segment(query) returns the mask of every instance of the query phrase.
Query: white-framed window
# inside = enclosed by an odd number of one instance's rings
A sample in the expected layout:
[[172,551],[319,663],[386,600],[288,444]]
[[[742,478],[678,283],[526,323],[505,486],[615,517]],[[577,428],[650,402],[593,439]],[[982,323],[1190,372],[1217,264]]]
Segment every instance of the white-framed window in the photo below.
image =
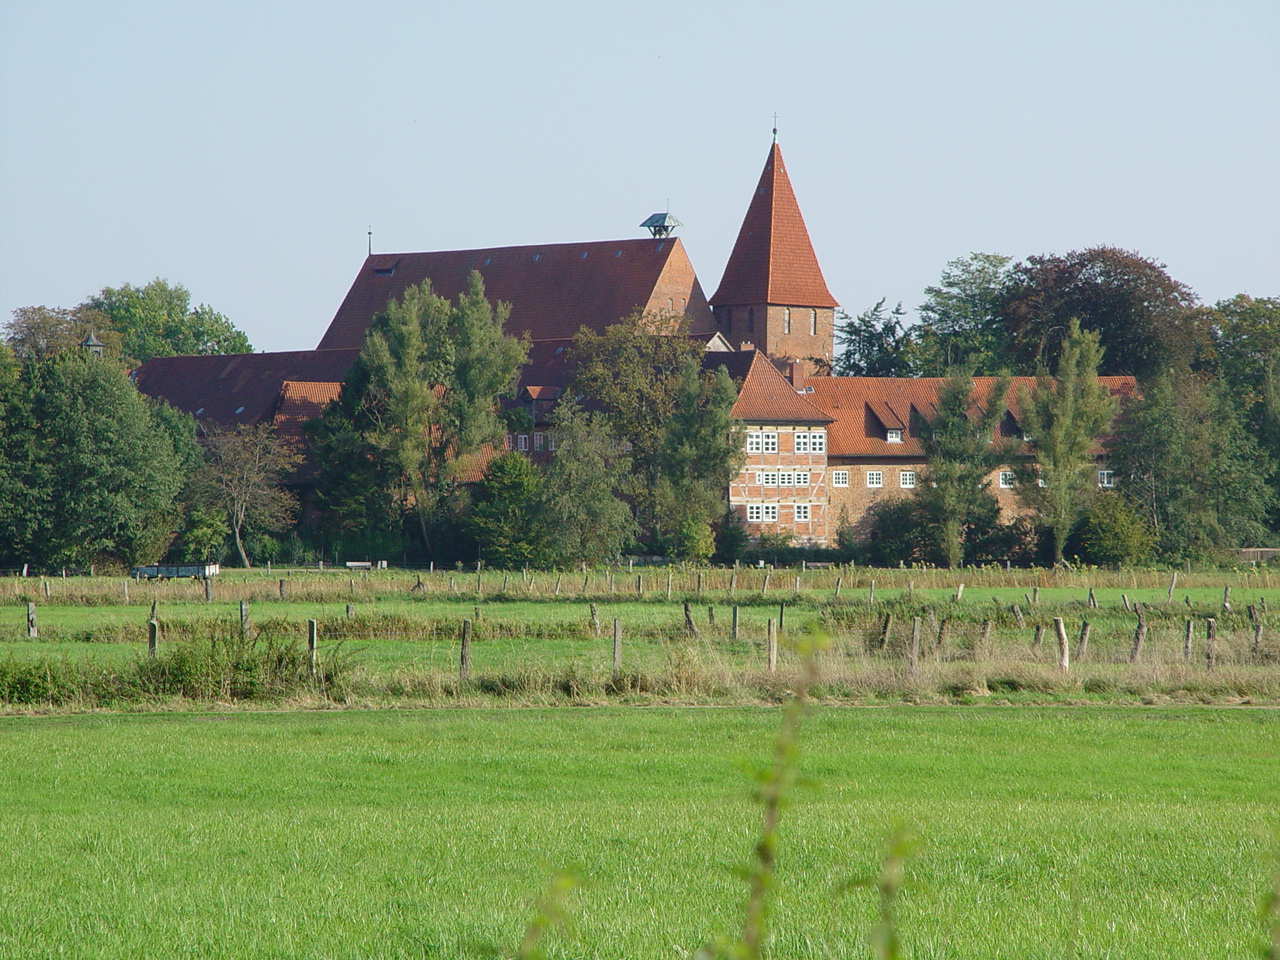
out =
[[783,471],[779,473],[779,487],[790,487],[795,485],[795,473],[788,471]]
[[810,320],[811,336],[817,336],[817,310],[810,308]]
[[1098,486],[1104,488],[1110,489],[1115,487],[1115,473],[1111,470],[1099,470],[1097,474],[1098,478]]
[[529,448],[529,436],[526,434],[519,434],[517,437],[517,449],[520,451],[527,451]]
[[543,451],[545,440],[545,435],[540,432],[535,432],[533,435],[533,449],[536,451]]
[[810,434],[810,450],[814,453],[825,453],[825,431],[815,431]]
[[998,482],[1001,489],[1011,489],[1015,486],[1016,480],[1016,476],[1013,471],[1003,470],[999,472]]
[[762,439],[762,452],[767,453],[778,453],[778,436],[777,432],[766,432],[761,435]]
[[900,487],[904,489],[911,489],[916,487],[917,483],[917,473],[913,470],[901,470],[899,474],[900,483]]
[[868,488],[882,488],[884,479],[883,471],[866,471],[866,484]]
[[889,428],[886,432],[886,440],[890,443],[899,443],[903,442],[903,432],[901,429],[893,428]]
[[777,487],[779,484],[779,474],[774,471],[769,471],[761,474],[761,485],[765,487]]
[[776,522],[778,519],[778,504],[761,504],[762,518],[763,522]]
[[556,442],[554,434],[547,434],[547,447],[549,451],[554,452],[556,449]]
[[806,522],[810,520],[810,504],[794,504],[794,520],[800,522]]
[[758,453],[762,452],[762,434],[758,433],[748,433],[746,439],[746,453]]
[[850,474],[849,470],[834,470],[832,473],[832,486],[835,487],[847,488],[849,486]]
[[810,483],[810,474],[807,472],[796,472],[793,476],[793,485],[796,487],[808,487]]
[[783,330],[784,334],[791,334],[791,309],[788,307],[783,307]]
[[802,432],[798,432],[794,434],[794,452],[799,453],[808,453],[810,450],[810,434]]
[[514,442],[512,434],[506,434],[504,442],[504,446],[507,451],[511,451],[513,448]]
[[760,522],[762,518],[762,505],[758,504],[749,504],[747,507],[747,520],[750,522]]

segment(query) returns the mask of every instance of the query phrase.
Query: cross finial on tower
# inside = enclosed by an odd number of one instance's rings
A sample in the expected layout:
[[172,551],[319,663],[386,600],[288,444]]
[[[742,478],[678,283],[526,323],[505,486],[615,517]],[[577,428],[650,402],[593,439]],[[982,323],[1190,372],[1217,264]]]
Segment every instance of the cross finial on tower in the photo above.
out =
[[370,225],[367,232],[368,242],[368,254],[371,255],[372,251],[372,230]]
[[778,116],[775,111],[773,115],[773,127],[772,131],[773,141],[775,144],[777,141],[778,129],[777,124]]

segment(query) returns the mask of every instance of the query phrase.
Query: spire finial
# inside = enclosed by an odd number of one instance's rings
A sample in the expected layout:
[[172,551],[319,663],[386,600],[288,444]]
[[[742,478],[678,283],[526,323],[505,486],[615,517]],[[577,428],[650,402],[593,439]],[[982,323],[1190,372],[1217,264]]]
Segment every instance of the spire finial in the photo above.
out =
[[372,229],[370,224],[367,231],[368,243],[368,253],[371,257],[372,251]]
[[777,125],[778,116],[776,112],[773,115],[773,130],[772,128],[773,143],[777,143],[778,128]]

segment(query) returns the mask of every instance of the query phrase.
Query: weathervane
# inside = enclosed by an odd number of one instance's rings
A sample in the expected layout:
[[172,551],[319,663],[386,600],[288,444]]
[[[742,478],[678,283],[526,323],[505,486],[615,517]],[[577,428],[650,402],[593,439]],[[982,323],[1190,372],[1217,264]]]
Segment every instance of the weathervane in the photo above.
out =
[[776,145],[777,140],[778,130],[777,124],[778,116],[776,112],[773,115],[773,130],[772,128],[773,141]]
[[371,257],[372,251],[372,232],[371,225],[369,225],[367,233],[368,241],[368,253]]

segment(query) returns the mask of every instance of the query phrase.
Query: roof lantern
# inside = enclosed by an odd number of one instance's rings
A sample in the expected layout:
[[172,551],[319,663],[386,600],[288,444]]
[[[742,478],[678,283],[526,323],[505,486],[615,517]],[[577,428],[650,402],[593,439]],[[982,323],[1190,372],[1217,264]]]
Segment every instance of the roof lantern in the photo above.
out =
[[682,226],[682,223],[668,212],[653,213],[639,225],[649,230],[653,238],[664,238],[670,236],[677,227]]

